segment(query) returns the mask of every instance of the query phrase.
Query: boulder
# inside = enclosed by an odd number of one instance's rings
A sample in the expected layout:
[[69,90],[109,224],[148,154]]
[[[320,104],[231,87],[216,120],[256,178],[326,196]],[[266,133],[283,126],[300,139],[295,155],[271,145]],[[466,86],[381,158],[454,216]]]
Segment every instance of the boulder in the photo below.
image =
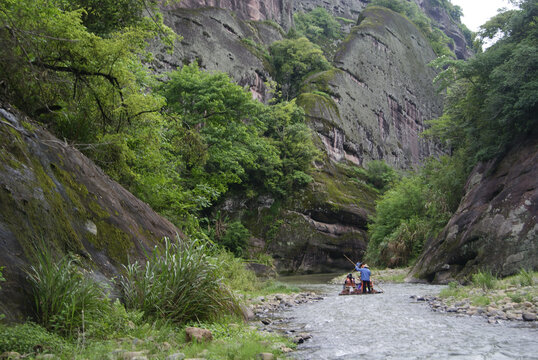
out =
[[179,229],[106,175],[101,169],[74,147],[56,138],[47,131],[7,104],[0,103],[0,262],[5,268],[3,272],[6,282],[1,283],[0,298],[0,313],[4,313],[8,321],[24,321],[31,312],[26,277],[22,269],[27,268],[36,248],[45,246],[60,254],[69,252],[77,255],[94,270],[92,275],[97,281],[111,285],[112,295],[118,294],[113,285],[108,279],[119,274],[121,266],[131,260],[143,259],[163,237],[175,238],[177,234],[182,235]]
[[196,327],[188,327],[185,329],[186,333],[186,341],[189,342],[195,341],[200,342],[208,342],[212,340],[212,334],[210,330],[198,328]]

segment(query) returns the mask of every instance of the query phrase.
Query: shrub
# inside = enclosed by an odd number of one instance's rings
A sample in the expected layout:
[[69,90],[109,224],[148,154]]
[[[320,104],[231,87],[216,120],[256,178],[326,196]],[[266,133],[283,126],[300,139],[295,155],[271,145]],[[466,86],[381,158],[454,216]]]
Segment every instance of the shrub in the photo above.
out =
[[218,270],[208,256],[209,249],[207,244],[199,240],[183,241],[178,238],[175,242],[165,239],[162,248],[157,246],[144,265],[137,262],[132,263],[125,267],[126,275],[121,277],[120,282],[126,307],[143,311],[146,317],[166,319],[179,324],[190,321],[212,319],[228,313],[240,314],[240,308],[237,301],[228,288],[223,285]]
[[528,271],[525,269],[521,269],[518,275],[521,286],[530,286],[534,285],[534,274],[532,271]]
[[378,189],[381,190],[386,190],[398,177],[398,175],[394,169],[381,160],[373,160],[366,165],[366,173],[368,182]]
[[109,308],[109,303],[102,288],[89,277],[80,267],[77,258],[70,256],[64,256],[56,262],[50,250],[45,250],[37,254],[37,264],[29,268],[26,272],[32,290],[33,300],[33,308],[37,321],[48,330],[51,330],[65,336],[71,337],[76,335],[86,323],[91,323],[108,312]]
[[214,255],[210,260],[223,278],[223,283],[233,290],[243,292],[254,291],[259,287],[259,283],[254,272],[246,269],[244,260],[236,257],[230,252],[225,250],[221,250]]
[[71,346],[65,340],[58,335],[49,332],[44,328],[32,322],[28,322],[12,326],[0,325],[0,353],[11,351],[17,352],[23,354],[30,354],[35,353],[37,347],[41,347],[44,351],[59,354],[69,348]]
[[249,230],[243,226],[240,221],[235,221],[228,224],[226,231],[220,240],[219,243],[224,247],[233,253],[237,256],[242,257],[247,247],[248,241],[251,235]]

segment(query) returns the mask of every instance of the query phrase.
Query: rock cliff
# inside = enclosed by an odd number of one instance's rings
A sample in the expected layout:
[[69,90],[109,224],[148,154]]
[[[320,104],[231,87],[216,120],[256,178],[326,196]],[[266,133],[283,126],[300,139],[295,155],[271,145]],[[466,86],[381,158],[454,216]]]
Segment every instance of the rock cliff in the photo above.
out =
[[152,249],[163,236],[175,237],[180,231],[171,223],[157,214],[149,207],[107,176],[94,164],[79,151],[59,140],[8,106],[0,104],[0,265],[5,267],[4,274],[6,281],[0,291],[0,313],[4,313],[9,320],[14,320],[26,313],[29,299],[25,294],[25,277],[23,269],[28,266],[37,248],[45,244],[57,253],[72,253],[78,256],[95,271],[96,276],[103,280],[119,273],[119,267],[130,259],[144,258],[144,252]]
[[[426,65],[436,57],[428,42],[408,19],[389,10],[377,8],[364,11],[365,1],[340,0],[333,2],[307,0],[303,1],[236,2],[232,1],[184,1],[165,12],[165,23],[184,38],[171,55],[163,49],[157,51],[156,71],[166,71],[196,60],[202,68],[212,71],[224,71],[241,85],[249,87],[254,96],[264,102],[270,98],[265,82],[270,79],[269,68],[264,53],[271,43],[282,38],[291,21],[291,11],[307,11],[321,5],[337,16],[359,21],[340,45],[333,62],[335,69],[311,77],[304,85],[298,102],[305,108],[311,126],[317,134],[317,142],[328,156],[316,172],[314,185],[294,199],[268,205],[264,198],[252,202],[231,197],[223,207],[231,218],[240,218],[253,234],[252,245],[274,254],[280,271],[318,271],[348,267],[343,254],[361,259],[367,244],[366,225],[374,210],[375,190],[364,186],[364,182],[338,165],[339,161],[363,165],[374,159],[382,159],[398,168],[408,168],[417,165],[426,157],[440,151],[432,144],[419,139],[418,134],[424,127],[424,121],[441,113],[442,101],[433,88],[432,80],[436,73]],[[258,20],[271,19],[279,22],[282,28],[272,22]]]
[[[298,100],[305,108],[324,144],[327,152],[335,160],[347,159],[361,166],[371,160],[382,159],[394,166],[401,168],[409,168],[419,163],[428,156],[439,152],[432,143],[421,140],[418,135],[424,128],[424,121],[439,116],[442,111],[442,97],[435,92],[432,83],[436,73],[426,65],[436,57],[428,42],[413,24],[401,15],[384,8],[372,7],[363,11],[358,22],[335,55],[334,65],[337,69],[314,75],[305,86],[305,91]],[[331,96],[319,96],[319,90]]]
[[500,276],[507,276],[516,273],[521,269],[538,269],[538,166],[538,140],[535,138],[511,150],[507,155],[476,166],[468,179],[465,190],[465,194],[457,210],[439,237],[426,244],[424,252],[408,277],[409,281],[425,280],[438,283],[445,283],[454,279],[463,279],[468,275],[479,270],[489,270]]

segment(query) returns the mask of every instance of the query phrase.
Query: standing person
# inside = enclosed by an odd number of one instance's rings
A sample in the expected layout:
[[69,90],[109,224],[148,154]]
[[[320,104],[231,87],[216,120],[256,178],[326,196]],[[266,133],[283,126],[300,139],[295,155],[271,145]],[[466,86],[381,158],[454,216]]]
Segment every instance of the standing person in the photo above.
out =
[[362,293],[366,292],[366,289],[368,293],[372,293],[372,289],[370,279],[371,272],[367,264],[365,264],[357,263],[356,268],[357,271],[361,274],[362,288]]

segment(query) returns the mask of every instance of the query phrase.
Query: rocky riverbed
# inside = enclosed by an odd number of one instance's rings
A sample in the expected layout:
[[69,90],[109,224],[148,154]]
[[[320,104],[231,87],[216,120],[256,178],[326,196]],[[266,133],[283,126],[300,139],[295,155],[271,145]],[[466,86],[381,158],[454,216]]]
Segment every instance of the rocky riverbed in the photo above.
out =
[[463,297],[451,296],[447,297],[435,296],[411,296],[414,300],[427,302],[433,311],[440,312],[453,313],[470,316],[483,316],[488,322],[493,324],[502,321],[526,321],[528,322],[537,321],[538,317],[538,296],[532,295],[536,287],[520,288],[514,288],[499,290],[495,290],[486,292],[480,289],[474,289],[469,292],[468,297]]
[[[278,331],[286,335],[296,344],[300,344],[311,338],[310,334],[299,329],[291,328],[285,324],[288,322],[277,315],[282,311],[301,304],[309,304],[323,300],[325,298],[313,292],[304,292],[293,294],[278,294],[263,296],[253,299],[249,307],[252,312],[252,319],[259,330],[270,332]],[[289,349],[281,349],[285,352]]]

